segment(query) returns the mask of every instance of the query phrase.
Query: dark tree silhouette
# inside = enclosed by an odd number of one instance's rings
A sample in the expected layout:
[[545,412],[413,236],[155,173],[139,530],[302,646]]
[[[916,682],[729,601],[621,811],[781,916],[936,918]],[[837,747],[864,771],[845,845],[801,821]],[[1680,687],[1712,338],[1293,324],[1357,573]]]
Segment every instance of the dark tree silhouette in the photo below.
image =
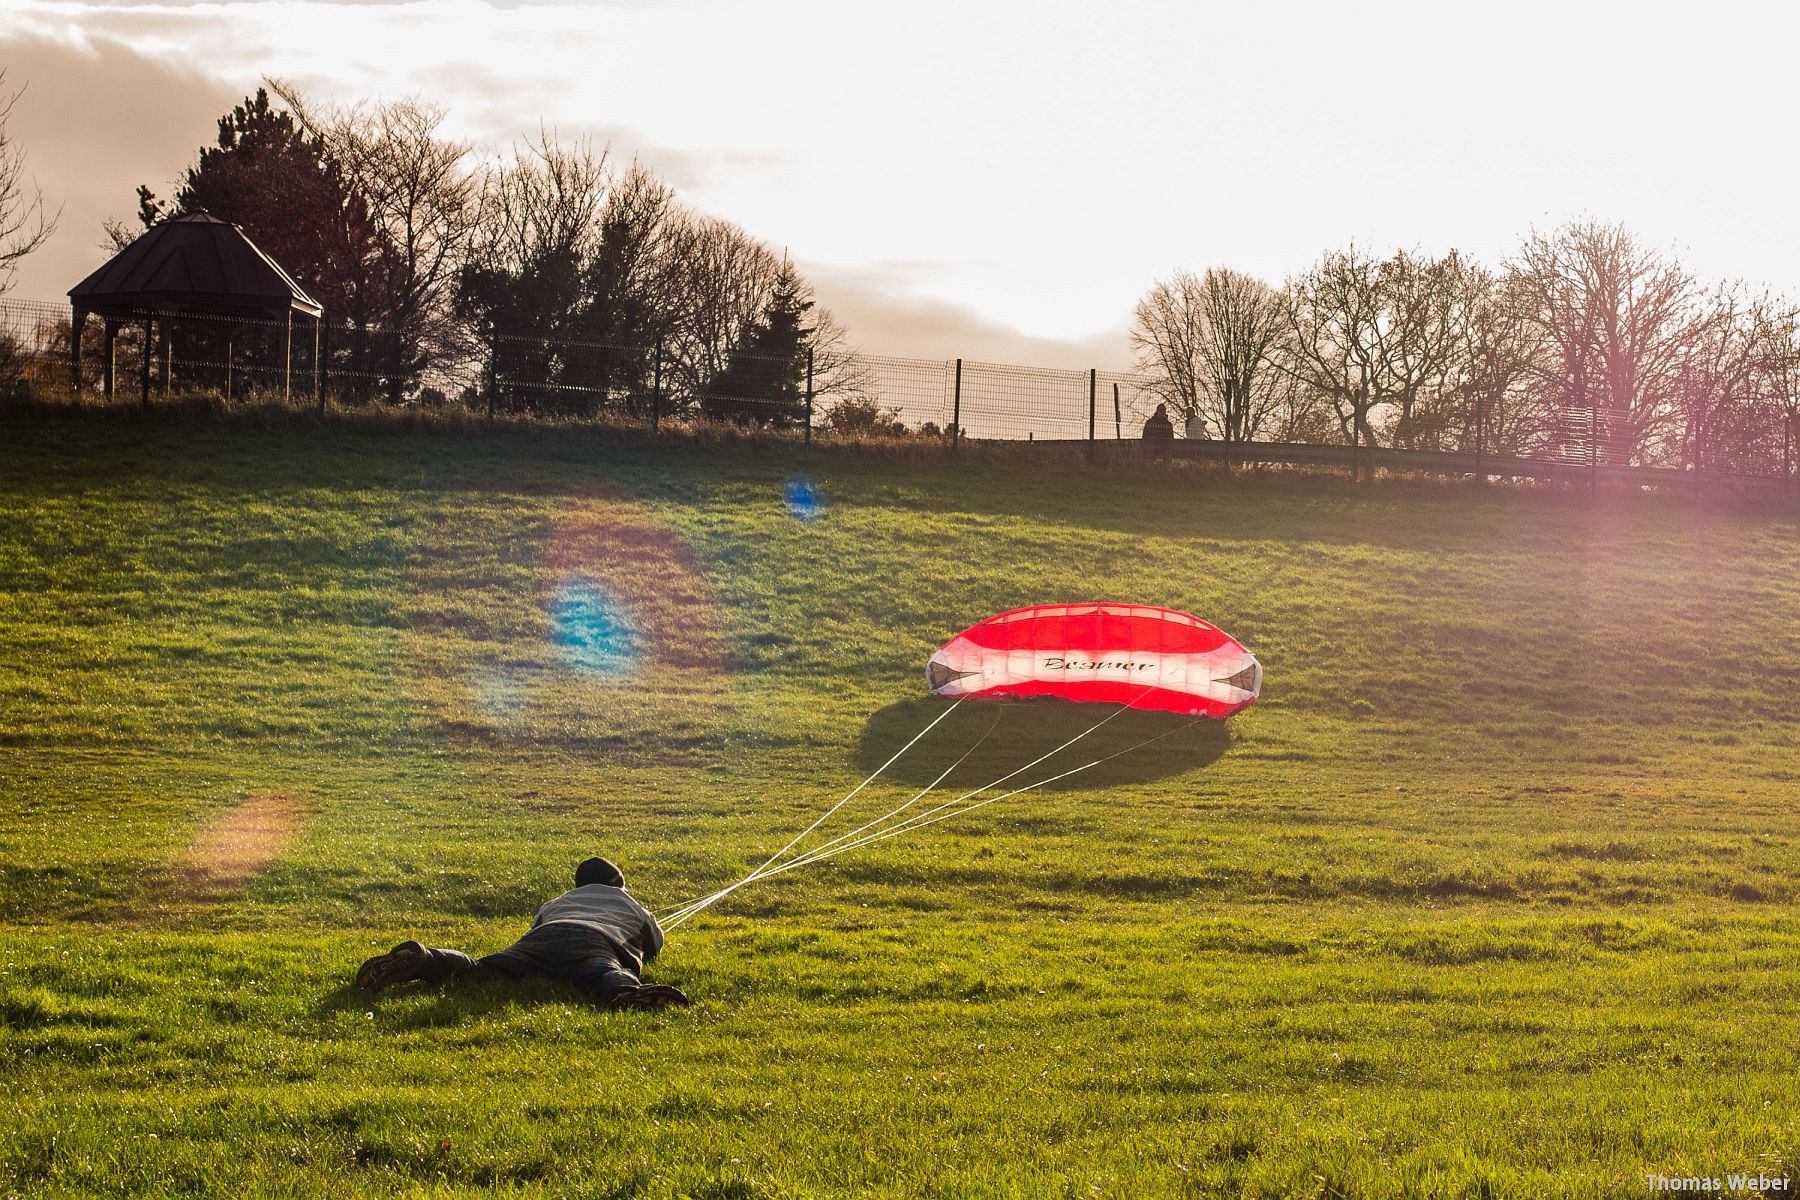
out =
[[[370,217],[367,199],[352,186],[319,137],[307,135],[290,113],[271,104],[266,90],[261,89],[219,120],[217,145],[201,149],[197,164],[189,169],[174,196],[173,209],[179,212],[204,211],[238,225],[336,317],[365,323],[379,318],[381,305],[372,285],[386,248]],[[139,188],[140,218],[147,226],[163,214],[147,188]]]
[[491,172],[483,182],[481,227],[472,262],[463,268],[457,280],[456,308],[485,346],[503,406],[588,415],[619,400],[643,408],[657,327],[648,288],[649,264],[671,197],[668,189],[636,165],[620,180],[607,169],[607,153],[584,141],[565,147],[548,137],[515,147],[512,161]]
[[[26,191],[24,150],[8,134],[7,119],[19,93],[0,97],[0,295],[10,288],[12,272],[19,260],[41,247],[54,231],[57,216],[46,211],[41,192],[33,187],[28,197]],[[5,72],[0,68],[0,87],[4,84]]]
[[803,285],[789,263],[783,263],[763,316],[732,355],[726,368],[708,385],[702,398],[702,411],[707,417],[748,425],[785,427],[806,420],[804,403],[807,354],[815,330],[803,322],[813,303],[802,298]]
[[[378,330],[392,320],[391,278],[398,254],[372,217],[369,202],[319,136],[309,134],[291,113],[272,104],[262,88],[219,120],[217,144],[201,149],[196,163],[185,172],[171,200],[162,202],[146,185],[137,189],[139,223],[146,228],[169,215],[200,210],[237,225],[324,306],[326,321],[350,326],[349,337],[333,347],[334,370],[346,370],[365,398],[370,380],[380,372],[383,340]],[[108,232],[116,245],[128,241],[123,226],[112,226]]]

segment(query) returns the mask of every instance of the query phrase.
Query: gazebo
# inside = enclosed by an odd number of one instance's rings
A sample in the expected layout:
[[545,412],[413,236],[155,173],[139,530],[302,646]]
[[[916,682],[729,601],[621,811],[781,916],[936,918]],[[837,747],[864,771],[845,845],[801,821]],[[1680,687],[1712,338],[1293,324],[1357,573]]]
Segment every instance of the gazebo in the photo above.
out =
[[110,399],[114,384],[114,340],[120,326],[141,321],[145,339],[140,372],[142,402],[149,403],[152,322],[156,323],[166,346],[171,323],[184,316],[280,322],[285,324],[284,398],[292,395],[293,320],[296,313],[312,320],[314,387],[317,391],[322,307],[237,226],[198,210],[169,218],[152,227],[68,292],[73,310],[70,362],[73,387],[80,389],[82,325],[89,314],[101,316],[105,332],[104,393]]

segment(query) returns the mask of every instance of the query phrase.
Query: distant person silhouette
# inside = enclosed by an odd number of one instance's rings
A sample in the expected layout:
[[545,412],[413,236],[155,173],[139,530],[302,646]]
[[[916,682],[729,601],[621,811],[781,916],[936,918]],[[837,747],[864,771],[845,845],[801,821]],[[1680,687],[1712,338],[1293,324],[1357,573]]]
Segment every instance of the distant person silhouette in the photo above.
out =
[[619,867],[599,856],[581,863],[574,874],[575,887],[542,905],[526,934],[507,948],[477,960],[458,950],[427,947],[411,939],[363,963],[355,978],[356,986],[373,989],[412,980],[433,984],[469,980],[547,978],[567,983],[597,1002],[616,1008],[661,1008],[688,1005],[688,997],[669,985],[645,985],[641,979],[644,963],[657,957],[665,939],[653,915],[626,891]]
[[1168,441],[1174,439],[1174,429],[1165,404],[1158,404],[1154,411],[1144,424],[1142,434],[1143,439],[1147,441]]

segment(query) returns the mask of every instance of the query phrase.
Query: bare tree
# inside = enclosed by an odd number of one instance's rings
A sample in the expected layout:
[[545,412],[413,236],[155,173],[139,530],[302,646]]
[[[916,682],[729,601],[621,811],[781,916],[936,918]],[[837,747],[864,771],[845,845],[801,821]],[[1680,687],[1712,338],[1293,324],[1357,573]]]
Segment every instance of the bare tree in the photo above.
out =
[[384,259],[382,319],[388,399],[397,403],[433,352],[447,357],[463,351],[451,305],[456,276],[467,258],[480,220],[479,179],[469,166],[471,146],[441,135],[447,111],[437,104],[411,98],[320,110],[289,84],[270,79],[269,84],[308,131],[323,139],[328,151],[368,203],[369,213],[393,252]]
[[1524,313],[1543,336],[1543,352],[1534,368],[1538,384],[1557,409],[1592,411],[1600,444],[1596,451],[1600,461],[1622,463],[1671,461],[1679,452],[1683,373],[1694,336],[1704,320],[1697,283],[1676,260],[1642,246],[1625,228],[1578,220],[1550,234],[1532,232],[1510,266]]
[[1723,460],[1729,470],[1754,458],[1758,472],[1786,475],[1792,473],[1796,436],[1800,434],[1800,306],[1782,297],[1766,293],[1759,297],[1751,319],[1754,350],[1751,380],[1745,405],[1755,416],[1736,436],[1730,447],[1736,458]]
[[1680,406],[1684,426],[1679,465],[1695,471],[1707,468],[1753,474],[1776,473],[1785,464],[1784,424],[1787,418],[1786,376],[1791,372],[1793,309],[1770,295],[1749,295],[1739,286],[1726,286],[1707,299],[1703,317],[1694,324],[1682,368]]
[[[23,88],[0,100],[0,295],[13,287],[13,275],[19,261],[42,246],[54,232],[58,216],[47,212],[41,191],[32,185],[28,195],[25,171],[26,153],[9,132],[8,125],[12,109],[23,92]],[[4,88],[5,72],[0,68],[0,88]]]
[[567,147],[541,128],[538,139],[513,146],[510,161],[503,161],[481,175],[477,197],[477,223],[472,235],[471,260],[520,272],[535,262],[562,254],[584,260],[596,252],[612,179],[607,163],[610,147],[595,148],[590,139],[582,139]]
[[570,377],[597,357],[584,341],[576,320],[585,309],[586,276],[602,238],[602,218],[612,180],[607,165],[608,151],[584,139],[567,146],[541,128],[537,140],[514,144],[509,155],[479,173],[474,230],[456,278],[455,306],[471,338],[470,354],[485,357],[493,387],[503,394],[509,406],[588,413],[604,395],[604,384]]
[[1541,333],[1527,318],[1509,277],[1482,271],[1473,278],[1472,302],[1464,331],[1464,346],[1457,358],[1453,394],[1460,403],[1462,437],[1453,448],[1468,452],[1482,451],[1500,455],[1525,456],[1545,451],[1552,427],[1541,391],[1531,386],[1531,369],[1541,352]]
[[1224,268],[1209,268],[1201,278],[1184,271],[1154,286],[1137,307],[1131,336],[1141,367],[1150,377],[1149,389],[1187,420],[1197,419],[1227,443],[1254,439],[1263,432],[1287,396],[1282,375],[1269,361],[1289,329],[1286,303],[1278,292],[1253,277]]
[[1200,414],[1205,383],[1203,359],[1207,330],[1200,281],[1189,272],[1179,271],[1168,281],[1157,281],[1135,308],[1131,337],[1140,370],[1149,378],[1145,389],[1173,409],[1185,421]]
[[876,392],[876,375],[862,355],[851,345],[849,331],[830,310],[812,301],[813,293],[810,285],[805,285],[802,295],[814,304],[812,332],[808,340],[814,357],[814,392],[816,405],[832,402],[878,403]]
[[1402,250],[1380,265],[1377,275],[1383,306],[1385,368],[1395,411],[1393,442],[1402,448],[1437,450],[1456,447],[1471,424],[1461,402],[1461,388],[1469,366],[1469,329],[1486,296],[1487,274],[1453,250],[1437,259]]
[[688,398],[696,395],[728,366],[731,355],[766,310],[781,272],[781,260],[734,224],[717,218],[687,215],[673,222],[656,295],[668,317],[670,333],[665,343],[666,361],[670,364],[677,390]]
[[1767,401],[1779,414],[1782,424],[1782,475],[1791,478],[1800,464],[1796,462],[1800,448],[1800,310],[1791,304],[1784,304],[1778,317],[1765,328],[1766,352],[1763,362],[1763,386]]
[[1288,286],[1290,335],[1280,364],[1298,384],[1324,399],[1334,409],[1342,437],[1354,447],[1378,445],[1378,424],[1390,424],[1402,444],[1416,444],[1424,408],[1438,405],[1447,393],[1456,357],[1466,345],[1465,324],[1470,306],[1468,266],[1454,253],[1436,261],[1403,251],[1382,262],[1355,247],[1329,254]]

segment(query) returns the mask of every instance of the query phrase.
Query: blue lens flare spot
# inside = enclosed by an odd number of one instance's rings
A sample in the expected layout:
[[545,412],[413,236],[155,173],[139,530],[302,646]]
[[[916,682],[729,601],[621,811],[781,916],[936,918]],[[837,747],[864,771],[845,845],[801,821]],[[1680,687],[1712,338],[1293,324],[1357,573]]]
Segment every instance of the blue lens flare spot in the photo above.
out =
[[630,674],[636,665],[639,655],[638,639],[631,626],[625,605],[603,587],[590,580],[580,578],[564,581],[550,601],[551,638],[570,666],[614,679]]
[[794,476],[786,482],[784,492],[787,511],[794,518],[808,522],[818,519],[822,514],[822,503],[811,481],[802,476]]
[[524,702],[524,690],[518,679],[501,668],[495,668],[478,675],[475,684],[475,699],[482,712],[491,719],[504,722],[511,720],[519,714]]

